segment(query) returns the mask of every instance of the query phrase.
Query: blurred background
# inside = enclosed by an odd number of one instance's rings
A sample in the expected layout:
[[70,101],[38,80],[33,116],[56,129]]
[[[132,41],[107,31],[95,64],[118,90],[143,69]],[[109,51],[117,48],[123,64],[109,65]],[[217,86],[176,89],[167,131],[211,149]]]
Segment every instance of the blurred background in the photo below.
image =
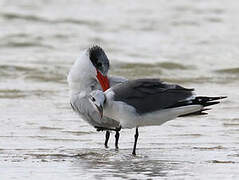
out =
[[[239,2],[234,0],[142,0],[138,1],[78,0],[0,0],[0,158],[0,177],[4,179],[45,179],[49,178],[62,179],[77,179],[81,177],[87,179],[152,179],[156,178],[185,179],[212,179],[221,178],[234,179],[239,176],[238,172],[239,160],[239,106],[238,102],[239,96],[239,48]],[[130,153],[133,143],[134,130],[122,130],[120,141],[120,150],[116,152],[113,145],[114,138],[112,133],[110,149],[103,149],[104,133],[97,132],[73,113],[69,105],[68,90],[66,77],[70,67],[81,52],[93,44],[98,44],[104,49],[110,60],[111,66],[110,74],[124,76],[130,79],[145,77],[156,77],[168,82],[177,83],[190,88],[194,87],[197,94],[213,96],[224,95],[229,97],[221,104],[213,107],[208,116],[201,117],[183,118],[169,122],[159,127],[148,127],[140,128],[140,135],[138,153],[138,157],[131,157]]]

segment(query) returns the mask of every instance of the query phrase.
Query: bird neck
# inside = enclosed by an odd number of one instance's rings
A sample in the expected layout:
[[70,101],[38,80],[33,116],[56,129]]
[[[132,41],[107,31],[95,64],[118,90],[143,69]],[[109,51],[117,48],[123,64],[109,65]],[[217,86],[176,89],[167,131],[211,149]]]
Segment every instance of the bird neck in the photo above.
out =
[[86,53],[88,52],[86,51],[76,60],[69,73],[67,79],[69,86],[70,90],[70,94],[77,94],[83,91],[85,91],[89,93],[92,89],[92,85],[93,87],[97,81],[96,79],[97,73],[96,69],[95,68],[89,59]]

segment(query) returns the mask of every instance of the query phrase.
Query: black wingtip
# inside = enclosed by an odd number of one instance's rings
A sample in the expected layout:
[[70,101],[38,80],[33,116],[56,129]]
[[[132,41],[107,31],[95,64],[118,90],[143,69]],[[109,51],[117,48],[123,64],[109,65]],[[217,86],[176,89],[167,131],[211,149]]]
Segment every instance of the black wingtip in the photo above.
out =
[[211,97],[203,96],[199,96],[195,98],[200,99],[204,101],[213,101],[227,98],[227,96],[223,96]]
[[218,104],[221,102],[219,101],[214,101],[212,102],[207,102],[204,104],[203,105],[204,107],[213,105]]
[[192,100],[190,104],[184,104],[187,105],[196,105],[198,104],[203,106],[203,109],[202,109],[199,111],[187,114],[185,114],[178,117],[182,117],[186,116],[199,115],[205,115],[208,113],[204,111],[207,111],[212,109],[210,108],[204,108],[205,107],[213,105],[218,104],[221,102],[219,101],[215,101],[218,100],[227,98],[226,96],[212,97],[203,96],[199,96],[197,97],[193,100]]
[[211,101],[223,99],[227,98],[227,96],[220,96],[218,97],[209,97],[209,101]]
[[199,96],[197,97],[196,97],[193,103],[194,104],[199,104],[205,107],[208,106],[214,105],[220,103],[220,100],[223,99],[228,98],[225,96],[209,97],[205,96]]

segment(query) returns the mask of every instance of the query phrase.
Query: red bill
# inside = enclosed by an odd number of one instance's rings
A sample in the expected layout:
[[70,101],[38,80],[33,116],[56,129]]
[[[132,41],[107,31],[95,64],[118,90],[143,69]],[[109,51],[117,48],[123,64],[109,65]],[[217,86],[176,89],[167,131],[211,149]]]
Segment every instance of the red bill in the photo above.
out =
[[107,77],[108,76],[103,76],[97,69],[97,78],[103,90],[104,91],[105,91],[110,88],[109,81]]

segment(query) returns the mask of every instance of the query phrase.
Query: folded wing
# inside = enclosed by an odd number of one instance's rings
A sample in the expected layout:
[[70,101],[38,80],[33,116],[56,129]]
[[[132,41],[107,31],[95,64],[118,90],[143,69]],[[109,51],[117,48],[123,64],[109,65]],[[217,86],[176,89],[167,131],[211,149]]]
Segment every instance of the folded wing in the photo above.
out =
[[193,98],[193,89],[188,89],[178,85],[174,84],[168,84],[163,82],[158,79],[137,79],[139,80],[134,80],[123,83],[116,86],[111,89],[114,91],[114,101],[121,101],[126,103],[132,106],[136,109],[137,113],[142,114],[150,112],[164,109],[169,108]]

